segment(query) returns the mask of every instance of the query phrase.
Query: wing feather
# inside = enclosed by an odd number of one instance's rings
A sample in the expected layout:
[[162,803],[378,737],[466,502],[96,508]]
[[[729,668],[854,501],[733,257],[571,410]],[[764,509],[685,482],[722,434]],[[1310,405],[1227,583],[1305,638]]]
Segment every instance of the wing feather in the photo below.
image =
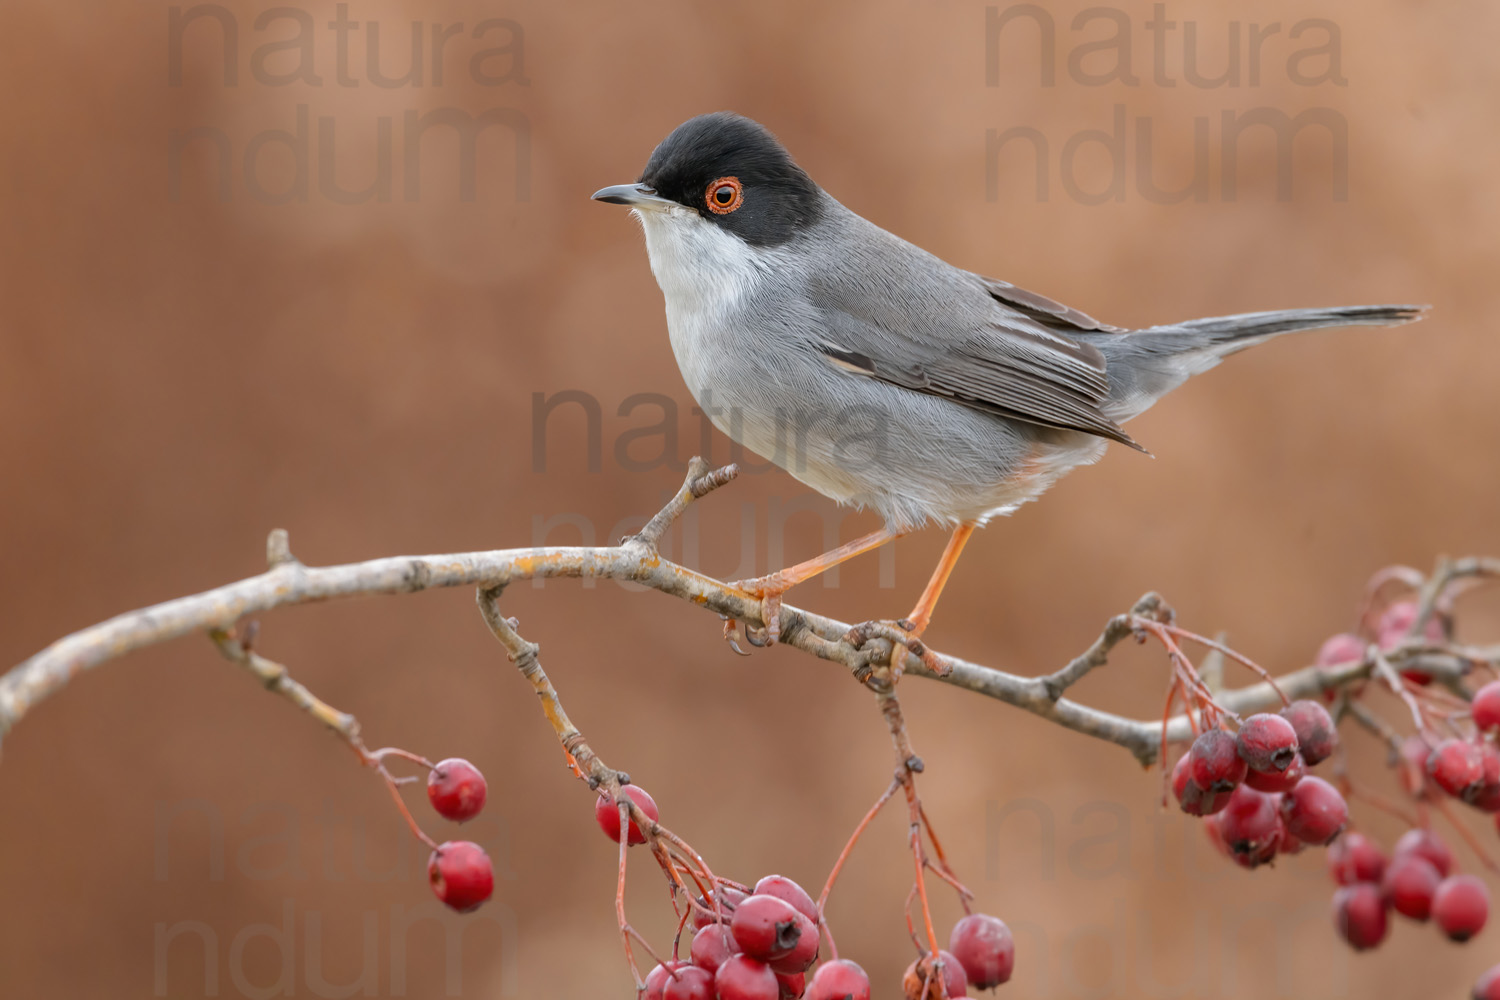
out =
[[[1104,359],[1098,348],[1069,333],[1111,333],[1120,331],[1065,305],[1001,281],[958,272],[965,280],[953,290],[964,300],[939,310],[892,306],[887,297],[882,311],[860,302],[841,301],[814,288],[814,302],[824,313],[828,338],[818,349],[843,370],[920,392],[950,398],[964,405],[1037,425],[1085,431],[1145,451],[1102,411],[1110,390]],[[942,319],[925,319],[936,311]],[[953,316],[971,323],[952,323]]]

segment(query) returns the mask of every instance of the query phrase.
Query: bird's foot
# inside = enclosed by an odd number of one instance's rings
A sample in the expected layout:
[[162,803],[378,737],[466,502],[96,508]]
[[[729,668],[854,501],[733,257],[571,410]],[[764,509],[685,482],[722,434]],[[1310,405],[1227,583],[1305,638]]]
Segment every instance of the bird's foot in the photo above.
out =
[[899,677],[907,654],[915,656],[936,676],[946,676],[951,670],[920,638],[926,623],[905,618],[894,620],[872,620],[854,626],[844,635],[844,641],[857,650],[873,639],[884,639],[892,644],[891,664],[894,674]]
[[[774,645],[780,639],[782,597],[792,586],[777,572],[765,576],[729,582],[728,586],[742,591],[759,600],[761,605],[761,626],[757,628],[746,624],[744,633],[746,640],[752,645],[759,647]],[[726,638],[730,638],[730,626],[726,625]],[[736,645],[731,638],[731,646]]]

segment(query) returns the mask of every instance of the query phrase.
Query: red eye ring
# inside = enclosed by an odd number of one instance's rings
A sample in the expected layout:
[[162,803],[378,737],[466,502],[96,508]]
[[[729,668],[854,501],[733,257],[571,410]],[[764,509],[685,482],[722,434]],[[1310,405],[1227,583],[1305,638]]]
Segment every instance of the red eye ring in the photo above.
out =
[[732,213],[742,205],[744,199],[743,186],[737,177],[727,176],[715,180],[707,186],[704,201],[711,212],[722,215]]

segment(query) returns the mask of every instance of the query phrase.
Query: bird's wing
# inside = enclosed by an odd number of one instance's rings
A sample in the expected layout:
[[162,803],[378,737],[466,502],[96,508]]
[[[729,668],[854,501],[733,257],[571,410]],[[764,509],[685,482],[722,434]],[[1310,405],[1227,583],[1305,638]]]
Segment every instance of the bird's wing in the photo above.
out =
[[845,283],[814,283],[810,294],[821,312],[827,337],[818,347],[829,360],[844,370],[1032,424],[1083,431],[1143,450],[1102,408],[1110,391],[1104,359],[1098,348],[1068,334],[1121,332],[1074,309],[1005,282],[955,271],[936,302],[930,293],[899,300],[890,295],[851,295]]
[[993,299],[1018,309],[1035,321],[1056,330],[1119,333],[1128,332],[1123,328],[1104,324],[1085,313],[1037,293],[1023,289],[1002,280],[973,275]]

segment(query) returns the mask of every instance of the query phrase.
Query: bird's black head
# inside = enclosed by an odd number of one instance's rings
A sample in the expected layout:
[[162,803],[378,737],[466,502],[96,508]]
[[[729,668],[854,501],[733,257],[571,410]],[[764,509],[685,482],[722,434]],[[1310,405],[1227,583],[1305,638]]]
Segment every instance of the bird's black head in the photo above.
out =
[[693,209],[704,219],[756,246],[775,246],[786,242],[819,216],[819,189],[768,130],[750,119],[727,111],[698,116],[680,125],[655,148],[637,185],[605,189],[594,196],[600,200],[649,207],[644,198],[652,196]]

